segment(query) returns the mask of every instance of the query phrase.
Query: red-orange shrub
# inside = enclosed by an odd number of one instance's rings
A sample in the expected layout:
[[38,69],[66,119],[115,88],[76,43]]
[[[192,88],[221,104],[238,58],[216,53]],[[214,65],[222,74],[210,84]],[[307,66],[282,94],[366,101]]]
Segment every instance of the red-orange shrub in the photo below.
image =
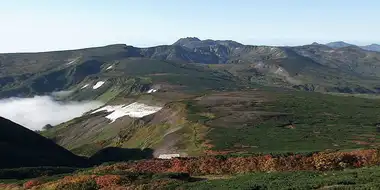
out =
[[25,189],[29,189],[31,188],[42,184],[42,182],[38,180],[32,179],[34,180],[30,180],[24,183],[23,186]]
[[121,177],[118,175],[103,175],[105,176],[100,176],[95,178],[95,180],[98,186],[102,188],[105,187],[109,187],[117,185],[121,182]]

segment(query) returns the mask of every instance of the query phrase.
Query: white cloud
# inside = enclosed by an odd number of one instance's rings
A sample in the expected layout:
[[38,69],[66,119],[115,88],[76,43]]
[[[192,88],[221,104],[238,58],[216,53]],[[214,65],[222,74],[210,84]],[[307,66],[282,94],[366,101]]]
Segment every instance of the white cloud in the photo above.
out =
[[48,96],[36,96],[32,98],[12,98],[4,99],[0,100],[0,116],[11,120],[28,128],[32,130],[40,130],[43,126],[47,124],[56,125],[82,115],[84,113],[102,106],[102,103],[97,101],[75,102],[60,102],[54,101],[52,97]]

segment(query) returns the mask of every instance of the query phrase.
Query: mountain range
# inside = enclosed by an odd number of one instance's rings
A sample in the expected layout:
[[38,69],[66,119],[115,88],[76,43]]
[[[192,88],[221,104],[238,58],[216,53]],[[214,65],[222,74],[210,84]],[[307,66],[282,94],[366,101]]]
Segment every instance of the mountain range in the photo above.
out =
[[[0,189],[110,189],[120,187],[152,189],[167,189],[173,185],[198,185],[224,182],[219,186],[236,188],[245,181],[251,189],[266,188],[275,176],[304,184],[301,189],[331,187],[336,184],[340,187],[364,187],[362,182],[356,181],[358,172],[362,175],[361,181],[375,182],[377,168],[361,170],[345,170],[354,167],[368,166],[379,163],[379,152],[372,149],[379,148],[380,100],[378,96],[380,89],[380,52],[342,43],[322,44],[315,43],[303,46],[285,47],[247,45],[228,40],[202,40],[189,36],[169,45],[141,48],[121,44],[74,50],[36,53],[20,53],[0,54],[0,99],[10,97],[14,100],[41,95],[50,96],[53,101],[60,105],[70,102],[95,101],[103,105],[55,126],[47,125],[42,131],[33,131],[0,116],[0,179]],[[262,186],[258,186],[251,181],[252,177],[242,180],[237,177],[233,185],[228,181],[215,182],[215,174],[233,177],[238,173],[257,171],[320,170],[325,171],[332,169],[345,169],[338,176],[335,171],[329,176],[318,173],[286,173],[274,172],[266,173],[268,182],[262,183],[262,173],[248,174],[256,177]],[[306,178],[319,179],[311,186],[307,180],[293,180],[306,174]],[[189,177],[196,174],[209,175],[196,178]],[[19,104],[21,110],[23,105],[33,107],[33,104]],[[177,156],[190,158],[169,159]],[[283,183],[279,183],[275,188],[283,187]],[[25,178],[37,178],[26,182]],[[331,176],[337,177],[332,184]],[[32,122],[34,118],[25,118]]]
[[[370,100],[353,97],[343,97],[328,95],[324,93],[343,93],[351,96],[366,95],[377,95],[380,91],[380,52],[368,51],[357,46],[335,47],[315,43],[303,46],[285,47],[245,45],[229,40],[202,40],[192,37],[179,39],[175,44],[141,48],[120,44],[75,50],[35,53],[22,53],[0,54],[0,97],[29,97],[37,95],[49,95],[53,92],[61,91],[70,92],[67,96],[57,98],[57,101],[80,101],[97,100],[104,103],[104,107],[89,112],[39,133],[52,141],[78,155],[89,157],[94,156],[99,160],[108,160],[102,155],[110,153],[106,148],[114,147],[124,149],[145,149],[152,150],[151,155],[156,157],[162,154],[175,153],[192,156],[210,154],[214,151],[245,152],[270,151],[288,151],[309,150],[298,147],[300,143],[308,144],[315,150],[337,147],[350,148],[367,145],[359,145],[353,141],[346,142],[345,137],[360,138],[355,136],[356,127],[351,124],[361,121],[361,125],[368,127],[360,130],[372,133],[374,123],[379,119],[377,115],[377,100]],[[304,130],[296,134],[287,130],[297,128]],[[334,143],[322,139],[336,139]],[[271,138],[266,138],[265,133],[271,134]],[[329,130],[320,127],[329,125]],[[369,144],[377,144],[375,140]],[[315,136],[313,130],[319,133]]]
[[[0,97],[23,96],[48,93],[54,91],[73,88],[86,80],[90,81],[101,75],[110,78],[122,78],[153,73],[166,73],[164,65],[169,65],[174,73],[181,68],[185,73],[189,70],[207,72],[206,77],[211,77],[217,75],[221,78],[243,84],[256,84],[301,89],[311,91],[338,92],[367,93],[377,93],[378,85],[380,52],[367,51],[354,45],[340,48],[332,48],[327,45],[315,44],[292,47],[277,47],[244,45],[237,42],[226,40],[202,40],[193,37],[180,39],[172,45],[167,45],[145,48],[140,48],[119,44],[102,47],[74,50],[53,52],[0,54]],[[143,68],[142,64],[136,64],[140,61],[155,65],[149,69]],[[129,64],[135,66],[134,70],[125,69]],[[155,75],[155,78],[164,78],[169,76]],[[114,69],[106,69],[111,66]]]

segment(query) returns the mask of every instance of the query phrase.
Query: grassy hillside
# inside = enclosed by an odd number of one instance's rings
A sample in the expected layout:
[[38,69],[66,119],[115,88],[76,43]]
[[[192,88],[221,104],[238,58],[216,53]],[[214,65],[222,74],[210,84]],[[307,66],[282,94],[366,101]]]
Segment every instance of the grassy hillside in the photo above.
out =
[[309,152],[325,150],[341,150],[378,147],[380,142],[378,128],[379,117],[376,113],[380,111],[380,100],[351,96],[340,96],[311,92],[294,91],[275,88],[259,88],[235,91],[209,91],[205,93],[182,94],[177,92],[156,92],[152,94],[137,95],[128,99],[130,103],[136,101],[163,106],[162,110],[153,115],[142,118],[137,118],[124,117],[112,123],[104,117],[108,114],[103,113],[89,114],[60,125],[50,130],[43,132],[44,135],[54,140],[59,144],[79,154],[89,156],[104,147],[113,146],[124,148],[149,148],[154,150],[156,156],[165,153],[179,153],[185,155],[221,154],[230,153],[246,154],[268,152],[272,153],[297,152]]
[[[238,78],[226,73],[218,72],[198,65],[177,63],[169,61],[163,61],[140,58],[135,58],[117,59],[110,62],[103,62],[100,58],[96,58],[66,66],[63,68],[58,68],[44,72],[37,73],[30,77],[20,80],[15,80],[0,86],[0,97],[23,96],[43,95],[48,94],[54,91],[69,90],[75,92],[67,99],[76,100],[100,99],[106,101],[110,100],[120,93],[124,96],[148,91],[154,85],[160,88],[175,89],[190,91],[195,91],[213,89],[223,89],[234,88],[247,85]],[[105,85],[98,89],[91,89],[99,81],[105,82]]]
[[209,94],[198,99],[188,102],[190,113],[189,118],[193,121],[200,122],[211,129],[206,138],[212,150],[220,151],[245,152],[288,152],[311,151],[329,149],[347,149],[363,147],[377,147],[379,143],[379,135],[377,123],[380,119],[377,113],[380,109],[378,100],[353,97],[344,97],[322,94],[318,93],[270,90],[266,91],[257,90],[251,91],[228,92]]

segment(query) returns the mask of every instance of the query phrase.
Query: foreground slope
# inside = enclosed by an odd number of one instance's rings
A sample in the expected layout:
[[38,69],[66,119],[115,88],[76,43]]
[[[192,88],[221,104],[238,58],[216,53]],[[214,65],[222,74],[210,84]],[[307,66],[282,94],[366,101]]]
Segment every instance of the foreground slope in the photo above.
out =
[[81,166],[85,164],[84,159],[77,156],[65,149],[57,145],[50,140],[43,137],[38,134],[23,127],[11,121],[0,117],[0,148],[1,152],[0,161],[0,168],[30,167],[31,166]]
[[[103,165],[70,173],[58,169],[49,168],[54,172],[48,172],[47,176],[32,175],[21,177],[22,172],[43,171],[43,168],[27,168],[8,170],[0,170],[0,189],[55,189],[59,190],[68,189],[379,189],[379,167],[380,159],[378,150],[360,150],[348,152],[322,152],[311,154],[265,155],[247,156],[211,156],[192,158],[177,158],[169,160],[152,159]],[[63,174],[53,175],[58,172]]]

